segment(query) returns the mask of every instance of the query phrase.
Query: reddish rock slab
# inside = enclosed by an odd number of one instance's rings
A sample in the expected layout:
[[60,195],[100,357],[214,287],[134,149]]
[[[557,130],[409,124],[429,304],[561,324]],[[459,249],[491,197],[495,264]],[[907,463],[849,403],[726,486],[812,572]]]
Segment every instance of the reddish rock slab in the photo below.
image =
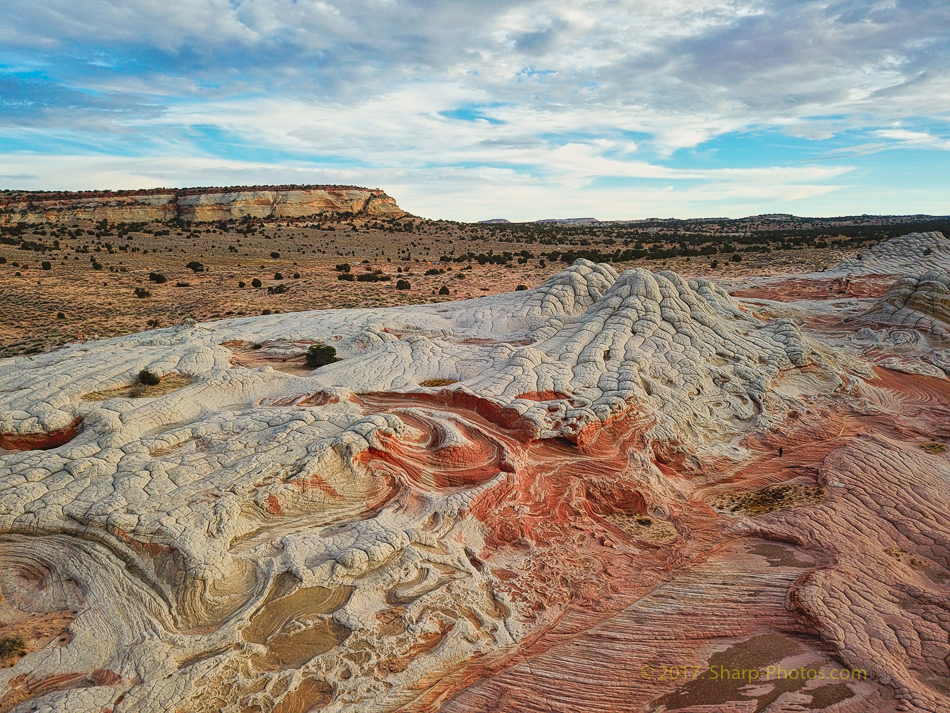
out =
[[10,450],[47,450],[61,446],[69,442],[79,434],[82,418],[77,417],[69,426],[44,433],[23,434],[11,433],[0,433],[0,448]]

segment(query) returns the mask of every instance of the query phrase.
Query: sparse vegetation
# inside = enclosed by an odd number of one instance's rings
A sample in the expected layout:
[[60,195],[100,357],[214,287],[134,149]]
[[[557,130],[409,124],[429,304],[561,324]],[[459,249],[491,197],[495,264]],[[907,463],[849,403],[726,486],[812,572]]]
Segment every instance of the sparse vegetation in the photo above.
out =
[[399,279],[396,284],[396,290],[410,290],[411,288],[409,281],[403,279]]
[[137,383],[147,386],[151,386],[158,385],[161,381],[160,377],[156,374],[147,369],[142,369],[137,376]]
[[252,287],[256,288],[260,288],[263,284],[261,280],[257,278],[253,278],[251,283]]
[[0,659],[8,659],[18,656],[22,656],[26,654],[26,644],[24,640],[21,636],[9,636],[0,638]]
[[439,387],[446,386],[452,384],[457,383],[457,380],[453,379],[431,379],[420,382],[420,386],[428,388]]
[[823,501],[828,494],[821,486],[801,484],[783,484],[765,487],[759,490],[742,493],[732,493],[713,498],[710,503],[714,508],[727,512],[752,516],[766,514],[782,508],[808,506]]
[[140,298],[146,298],[151,296],[151,292],[147,289],[142,287],[136,287],[134,290],[135,297]]
[[306,355],[306,365],[312,368],[316,368],[340,361],[336,356],[336,351],[334,347],[327,345],[311,345]]
[[153,282],[157,284],[163,284],[167,282],[167,277],[161,273],[151,272],[149,275],[149,279]]
[[205,271],[205,266],[201,263],[197,261],[191,261],[186,265],[186,269],[192,270],[195,274]]

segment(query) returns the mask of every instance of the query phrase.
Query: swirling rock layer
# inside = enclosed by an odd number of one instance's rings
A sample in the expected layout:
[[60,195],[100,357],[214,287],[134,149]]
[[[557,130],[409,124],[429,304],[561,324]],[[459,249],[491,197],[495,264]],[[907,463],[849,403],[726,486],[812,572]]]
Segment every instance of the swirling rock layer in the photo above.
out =
[[[0,633],[23,637],[23,648],[0,664],[0,711],[348,711],[947,710],[950,648],[950,462],[950,387],[947,379],[883,367],[888,359],[938,362],[927,332],[915,340],[873,340],[846,318],[869,306],[858,300],[735,300],[712,282],[579,262],[533,291],[423,307],[302,313],[193,324],[0,362]],[[243,347],[252,343],[290,357],[314,343],[333,344],[341,361],[313,371],[278,372]],[[146,367],[179,387],[132,399],[125,388]]]

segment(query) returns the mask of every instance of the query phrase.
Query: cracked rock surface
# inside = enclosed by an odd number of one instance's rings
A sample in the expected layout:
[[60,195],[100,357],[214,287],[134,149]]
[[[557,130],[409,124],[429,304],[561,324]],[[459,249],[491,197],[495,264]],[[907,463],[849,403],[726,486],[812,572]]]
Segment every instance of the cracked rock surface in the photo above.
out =
[[[884,299],[801,300],[735,299],[712,281],[638,269],[622,272],[581,260],[534,290],[430,306],[283,314],[173,327],[0,362],[0,638],[20,636],[24,650],[0,660],[0,711],[274,711],[949,710],[950,706],[950,461],[950,387],[941,346],[946,272],[901,278]],[[949,254],[943,235],[898,237],[864,254],[869,276]],[[809,669],[816,676],[739,682],[708,677],[715,666],[732,670]],[[272,368],[315,344],[333,345],[340,360],[314,370]],[[165,383],[136,393],[133,382],[147,368]],[[834,270],[861,280],[849,263]]]

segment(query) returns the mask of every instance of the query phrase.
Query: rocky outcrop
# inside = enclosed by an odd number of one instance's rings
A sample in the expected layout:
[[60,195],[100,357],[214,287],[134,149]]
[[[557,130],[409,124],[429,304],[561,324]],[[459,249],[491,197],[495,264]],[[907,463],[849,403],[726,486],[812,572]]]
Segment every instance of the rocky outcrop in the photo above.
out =
[[392,198],[379,189],[369,189],[352,186],[258,186],[250,187],[184,189],[160,189],[137,191],[60,193],[42,193],[36,192],[0,194],[0,224],[69,223],[78,221],[147,222],[179,220],[187,222],[200,222],[254,218],[303,218],[322,215],[331,217],[347,214],[359,217],[399,218],[406,215]]
[[828,272],[834,275],[852,276],[857,275],[898,275],[910,273],[918,274],[923,271],[938,269],[946,270],[950,269],[950,241],[941,232],[925,232],[905,235],[877,244],[865,252],[844,260]]
[[941,340],[950,340],[950,275],[944,270],[932,270],[916,276],[907,276],[896,281],[888,291],[886,295],[869,310],[856,319],[871,322],[921,330]]
[[[53,612],[69,612],[68,633],[54,642],[29,635],[22,656],[0,670],[0,711],[278,711],[375,712],[608,710],[947,710],[950,569],[950,465],[941,449],[950,435],[950,382],[871,366],[842,336],[847,324],[801,330],[795,320],[752,315],[714,283],[669,272],[625,271],[581,260],[533,290],[455,303],[261,316],[168,328],[0,362],[0,430],[9,446],[38,443],[47,450],[0,450],[0,619],[27,631]],[[304,374],[288,374],[242,354],[248,343],[304,353],[310,344],[333,345],[340,360]],[[141,370],[184,376],[178,388],[130,399],[124,390]],[[816,670],[815,678],[766,679],[768,666]],[[798,307],[829,315],[838,303],[798,301]],[[715,666],[746,673],[711,680]],[[902,353],[924,348],[924,340],[892,347]],[[48,438],[72,427],[71,438],[54,444]]]

